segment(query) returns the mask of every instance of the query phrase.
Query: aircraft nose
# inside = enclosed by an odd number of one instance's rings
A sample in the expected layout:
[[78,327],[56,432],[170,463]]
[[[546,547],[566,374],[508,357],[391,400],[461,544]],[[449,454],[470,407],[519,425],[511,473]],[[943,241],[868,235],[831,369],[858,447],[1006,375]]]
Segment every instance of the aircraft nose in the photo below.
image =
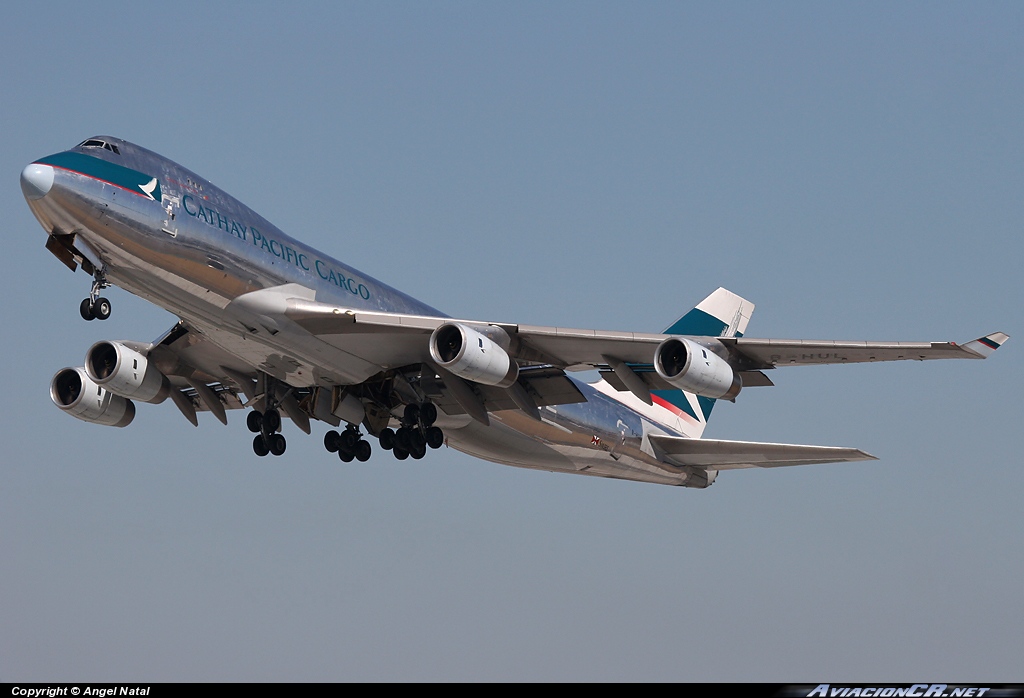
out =
[[22,171],[20,179],[24,196],[29,200],[34,200],[42,198],[49,192],[53,184],[54,178],[54,171],[52,167],[48,165],[34,163],[29,165]]

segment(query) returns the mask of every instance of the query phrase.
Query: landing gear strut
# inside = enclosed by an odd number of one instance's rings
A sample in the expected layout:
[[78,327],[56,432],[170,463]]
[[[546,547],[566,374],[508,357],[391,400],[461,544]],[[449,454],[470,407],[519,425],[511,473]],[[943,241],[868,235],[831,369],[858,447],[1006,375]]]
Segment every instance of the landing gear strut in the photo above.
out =
[[80,306],[80,313],[83,319],[90,321],[94,319],[105,320],[111,315],[111,305],[109,300],[99,295],[102,290],[110,286],[106,279],[105,273],[103,269],[96,269],[94,273],[94,278],[90,292],[89,297],[83,300]]

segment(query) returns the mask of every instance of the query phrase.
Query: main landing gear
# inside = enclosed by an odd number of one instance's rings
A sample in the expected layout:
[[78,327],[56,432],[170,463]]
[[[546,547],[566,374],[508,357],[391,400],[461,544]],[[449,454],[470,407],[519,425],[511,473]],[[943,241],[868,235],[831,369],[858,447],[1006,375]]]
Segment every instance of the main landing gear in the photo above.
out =
[[392,452],[399,461],[409,458],[420,459],[424,457],[428,446],[432,449],[438,449],[444,442],[444,436],[441,429],[433,425],[437,417],[437,408],[431,403],[427,402],[420,405],[410,403],[406,405],[400,428],[396,431],[386,428],[381,431],[379,438],[381,447]]
[[326,433],[324,440],[325,447],[328,452],[337,453],[341,461],[350,462],[354,459],[364,463],[370,458],[372,450],[369,442],[364,439],[358,428],[351,425],[340,433],[332,429]]
[[[378,437],[381,448],[392,452],[397,460],[421,459],[425,456],[427,448],[436,449],[442,446],[445,440],[443,430],[433,425],[437,418],[437,409],[431,402],[420,404],[410,403],[405,406],[402,420],[397,431],[387,427],[381,430]],[[271,454],[278,456],[286,451],[286,438],[280,433],[281,417],[277,408],[281,402],[275,401],[263,412],[256,410],[249,412],[246,421],[248,429],[255,434],[253,441],[253,452],[261,457]],[[343,431],[329,430],[324,437],[324,446],[328,452],[337,453],[340,460],[347,463],[352,461],[367,462],[372,455],[372,447],[356,425],[349,425]]]
[[277,409],[271,408],[264,413],[254,410],[248,414],[246,422],[249,430],[256,434],[253,440],[253,449],[256,455],[261,457],[271,454],[278,456],[282,455],[286,449],[286,439],[279,431],[281,427],[281,417]]
[[89,297],[83,300],[80,305],[80,313],[83,319],[89,321],[94,319],[105,320],[111,315],[111,304],[109,300],[99,295],[102,290],[110,286],[106,279],[105,274],[103,270],[96,270],[94,274],[94,278]]
[[[385,450],[390,450],[398,460],[420,459],[425,456],[427,448],[439,448],[444,442],[444,435],[441,429],[432,425],[437,417],[437,408],[429,402],[421,405],[413,404],[406,405],[400,428],[396,431],[388,427],[383,428],[378,436],[380,447]],[[359,461],[364,462],[370,458],[371,446],[355,426],[351,425],[341,432],[333,430],[327,432],[324,438],[324,445],[328,452],[336,453],[343,462]]]

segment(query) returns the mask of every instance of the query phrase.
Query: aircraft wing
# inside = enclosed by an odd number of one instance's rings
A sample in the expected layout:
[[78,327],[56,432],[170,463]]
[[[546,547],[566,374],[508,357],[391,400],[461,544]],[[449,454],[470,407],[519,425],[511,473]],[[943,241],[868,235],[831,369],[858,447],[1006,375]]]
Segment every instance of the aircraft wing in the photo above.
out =
[[697,467],[712,470],[726,470],[759,467],[775,467],[873,460],[878,459],[858,449],[838,447],[698,439],[653,434],[648,437],[661,458],[670,463],[682,467]]
[[[242,294],[226,307],[222,323],[182,322],[148,349],[159,367],[177,389],[170,395],[188,419],[195,423],[195,410],[210,410],[225,423],[225,409],[238,409],[252,403],[262,394],[253,377],[256,368],[298,389],[299,399],[316,385],[356,385],[383,372],[433,364],[428,341],[432,332],[445,323],[458,323],[484,331],[498,326],[510,337],[512,353],[522,366],[519,383],[511,391],[478,384],[471,388],[467,382],[438,369],[442,387],[434,397],[451,414],[465,411],[486,424],[487,412],[519,406],[530,412],[540,406],[578,402],[583,398],[561,371],[596,369],[618,390],[629,390],[647,402],[650,390],[673,388],[652,369],[655,350],[669,335],[481,322],[430,316],[359,310],[316,301],[314,290],[294,284]],[[773,385],[761,370],[778,366],[942,358],[985,358],[1007,340],[1007,334],[995,333],[962,345],[950,342],[913,343],[850,342],[760,339],[704,336],[688,337],[725,358],[740,375],[744,386]],[[306,430],[307,422],[293,396],[283,407]]]
[[[308,300],[290,299],[284,312],[287,318],[306,330],[340,347],[351,345],[357,336],[379,334],[394,337],[392,348],[403,344],[411,350],[421,344],[423,338],[445,323],[458,323],[473,327],[498,326],[519,344],[517,355],[522,359],[569,369],[609,368],[609,356],[643,370],[651,366],[655,348],[670,335],[483,322],[348,309]],[[1009,338],[1005,333],[994,333],[962,345],[952,342],[885,342],[788,340],[723,337],[690,337],[702,344],[720,342],[731,355],[732,363],[738,371],[756,371],[782,366],[905,360],[949,359],[953,358],[984,359]],[[420,360],[424,350],[409,357],[409,362]]]

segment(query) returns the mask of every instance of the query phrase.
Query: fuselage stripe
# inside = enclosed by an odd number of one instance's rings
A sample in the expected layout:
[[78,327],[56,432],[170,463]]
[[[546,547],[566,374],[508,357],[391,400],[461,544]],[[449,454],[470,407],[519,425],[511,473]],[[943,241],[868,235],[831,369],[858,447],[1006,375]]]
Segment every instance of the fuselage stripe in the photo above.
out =
[[142,192],[131,189],[119,184],[86,172],[62,166],[44,163],[39,164],[46,164],[55,169],[60,169],[69,172],[85,176],[121,189],[125,191],[149,200],[155,200]]
[[677,416],[698,425],[701,423],[692,415],[661,397],[652,393],[651,396],[654,403],[668,410]]

